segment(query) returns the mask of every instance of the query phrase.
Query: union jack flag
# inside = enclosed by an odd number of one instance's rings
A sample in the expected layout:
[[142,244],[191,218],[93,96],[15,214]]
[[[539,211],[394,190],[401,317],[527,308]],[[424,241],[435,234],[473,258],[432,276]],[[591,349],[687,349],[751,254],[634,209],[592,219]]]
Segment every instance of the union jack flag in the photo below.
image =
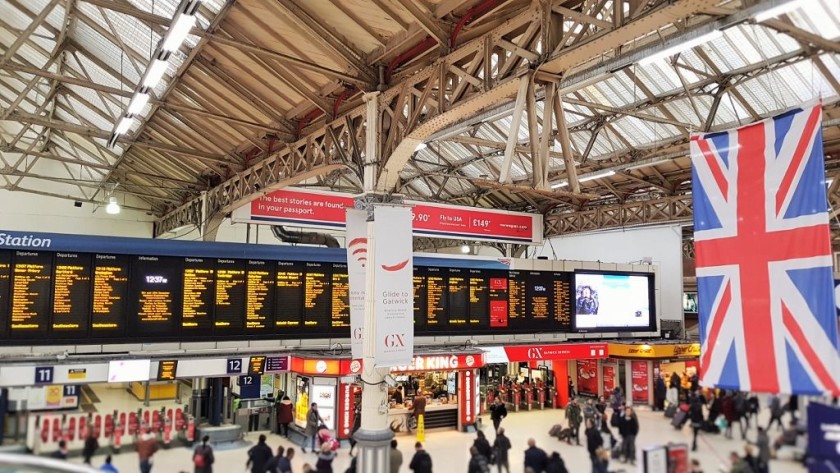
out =
[[701,345],[701,384],[753,392],[820,394],[840,392],[840,355],[834,295],[832,264],[821,127],[822,105],[796,109],[767,120],[726,132],[692,135],[691,142],[695,247]]

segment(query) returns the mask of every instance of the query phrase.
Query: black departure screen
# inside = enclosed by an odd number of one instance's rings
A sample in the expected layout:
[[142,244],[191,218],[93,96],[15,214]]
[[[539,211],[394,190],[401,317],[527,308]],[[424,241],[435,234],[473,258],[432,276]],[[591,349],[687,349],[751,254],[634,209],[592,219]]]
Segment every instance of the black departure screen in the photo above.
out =
[[216,261],[215,318],[214,325],[216,334],[234,334],[241,333],[244,327],[247,282],[246,281],[246,260],[219,259]]
[[489,326],[489,304],[490,300],[489,287],[489,281],[486,272],[480,269],[468,269],[469,287],[469,326],[474,329],[487,329]]
[[42,337],[47,333],[49,320],[51,284],[52,274],[52,253],[36,251],[15,251],[12,267],[11,326],[10,334],[15,338],[25,338]]
[[305,281],[305,263],[285,262],[276,262],[275,323],[277,330],[283,331],[287,328],[293,328],[297,330],[289,330],[289,333],[299,332],[303,324],[303,308]]
[[213,327],[213,311],[215,304],[215,260],[208,258],[184,258],[182,305],[182,316],[181,325],[184,334],[211,334]]
[[327,329],[331,328],[330,312],[331,292],[331,263],[307,262],[305,265],[306,271],[305,275],[304,306],[304,324],[308,331],[315,329]]
[[87,333],[91,308],[91,286],[92,255],[84,253],[59,252],[55,254],[52,290],[52,333],[57,336],[83,336]]
[[11,281],[11,257],[12,253],[7,251],[0,251],[0,336],[5,335],[8,328],[9,322],[10,293]]
[[249,260],[247,266],[247,277],[246,328],[248,333],[263,332],[272,327],[274,322],[273,318],[275,287],[275,262],[258,260]]
[[427,326],[427,297],[426,267],[415,266],[413,272],[414,325],[416,330],[424,330]]
[[553,327],[562,331],[571,331],[571,273],[556,272],[552,274],[552,278],[554,293],[553,303],[554,307],[554,320]]
[[332,288],[331,307],[331,323],[333,333],[344,333],[350,328],[349,281],[347,264],[341,263],[332,263],[332,280],[331,284]]
[[454,329],[464,328],[469,325],[469,316],[468,312],[469,304],[469,270],[460,268],[449,268],[447,272],[448,278],[447,282],[448,290],[448,318],[449,328]]
[[129,287],[130,291],[130,304],[134,330],[140,335],[160,336],[176,334],[179,325],[180,303],[183,273],[182,260],[168,257],[148,256],[135,256],[132,262]]
[[447,280],[448,276],[446,268],[434,267],[426,267],[426,323],[429,329],[433,331],[441,331],[446,329],[447,325],[447,311],[448,293]]
[[552,278],[552,273],[548,272],[533,271],[529,271],[527,275],[526,296],[526,320],[530,318],[529,325],[535,328],[544,328],[549,327],[551,322],[554,318],[554,290]]
[[526,298],[527,276],[523,271],[510,271],[508,281],[508,326],[513,329],[518,329],[527,328],[526,323]]
[[124,331],[128,297],[129,257],[122,255],[96,254],[93,257],[93,294],[92,309],[91,332],[94,337],[119,335]]

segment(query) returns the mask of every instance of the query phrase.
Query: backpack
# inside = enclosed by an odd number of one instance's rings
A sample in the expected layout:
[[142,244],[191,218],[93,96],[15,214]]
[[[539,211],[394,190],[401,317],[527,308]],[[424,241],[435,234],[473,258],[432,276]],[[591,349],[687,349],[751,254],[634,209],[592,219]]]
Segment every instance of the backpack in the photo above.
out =
[[207,462],[205,452],[204,447],[200,447],[195,450],[193,458],[193,463],[195,467],[200,468],[204,468]]

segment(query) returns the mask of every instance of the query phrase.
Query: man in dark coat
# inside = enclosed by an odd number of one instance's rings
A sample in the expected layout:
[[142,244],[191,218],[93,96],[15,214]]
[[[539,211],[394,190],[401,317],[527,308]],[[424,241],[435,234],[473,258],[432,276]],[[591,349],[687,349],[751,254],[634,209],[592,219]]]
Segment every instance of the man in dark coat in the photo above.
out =
[[661,375],[656,377],[654,385],[655,409],[660,410],[664,410],[664,403],[666,398],[667,392],[667,387],[664,380]]
[[82,453],[83,455],[83,463],[90,465],[91,463],[91,458],[99,447],[99,443],[97,439],[94,434],[94,429],[90,428],[87,436],[85,440]]
[[536,447],[534,438],[530,438],[527,442],[529,448],[525,450],[524,459],[524,469],[531,468],[536,473],[543,473],[546,467],[548,461],[548,457],[545,451],[537,447]]
[[505,405],[498,396],[496,397],[493,404],[490,407],[490,413],[494,428],[494,432],[497,432],[499,429],[501,421],[508,415],[507,410]]
[[432,461],[430,455],[425,451],[421,442],[416,442],[415,447],[415,453],[409,465],[409,469],[416,473],[432,473]]
[[499,473],[501,473],[503,467],[507,473],[510,473],[509,458],[509,451],[512,446],[508,437],[504,434],[505,429],[500,427],[494,440],[493,449],[495,452],[495,463],[498,467]]
[[565,416],[569,423],[569,427],[571,430],[571,435],[567,440],[570,445],[573,436],[577,445],[580,445],[579,438],[579,428],[582,422],[582,415],[580,407],[575,399],[571,399],[571,400],[565,411]]
[[597,454],[598,449],[603,446],[603,438],[599,430],[595,426],[593,420],[587,420],[585,434],[586,438],[587,450],[589,453],[594,471],[596,468],[596,464],[600,461]]
[[474,441],[473,447],[477,449],[480,454],[484,456],[487,460],[489,462],[492,457],[492,449],[489,442],[486,437],[483,431],[479,430],[477,432],[477,437]]
[[699,390],[695,390],[691,395],[689,403],[689,416],[693,431],[692,451],[697,451],[697,436],[702,427],[704,420],[704,416],[703,407],[705,403],[705,400]]
[[633,464],[635,464],[636,451],[635,450],[635,439],[639,430],[639,425],[638,420],[631,407],[625,407],[625,414],[619,419],[619,432],[622,438],[622,453],[626,462]]
[[266,469],[266,464],[272,459],[273,455],[270,447],[266,443],[266,436],[261,434],[258,439],[258,443],[248,451],[248,459],[246,463],[246,468],[250,467],[251,473],[265,473]]
[[481,454],[477,448],[474,446],[470,448],[471,458],[468,465],[468,473],[489,473],[489,462],[488,458]]

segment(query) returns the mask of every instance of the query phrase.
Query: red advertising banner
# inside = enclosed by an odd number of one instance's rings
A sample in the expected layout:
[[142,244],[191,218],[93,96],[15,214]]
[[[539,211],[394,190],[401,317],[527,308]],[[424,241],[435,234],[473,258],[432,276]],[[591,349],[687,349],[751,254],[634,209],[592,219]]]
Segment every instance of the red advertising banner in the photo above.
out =
[[480,415],[479,410],[478,379],[476,370],[463,370],[458,373],[459,386],[458,387],[458,397],[461,426],[472,425],[476,423],[477,416]]
[[[421,202],[407,202],[413,206],[413,235],[445,238],[483,240],[522,243],[541,243],[543,228],[542,215]],[[233,211],[232,221],[272,224],[282,223],[307,227],[340,228],[345,227],[346,209],[354,206],[354,195],[289,188],[271,192]]]
[[650,395],[648,385],[648,380],[649,374],[647,361],[631,361],[632,399],[634,403],[650,403]]
[[608,357],[607,343],[581,343],[579,344],[530,345],[523,345],[505,346],[504,350],[510,362],[522,362],[546,360],[570,360],[579,359],[592,360]]
[[338,424],[337,429],[337,435],[339,439],[349,439],[352,432],[352,429],[355,419],[354,392],[355,388],[354,384],[340,383],[339,386]]
[[689,473],[689,457],[688,446],[685,444],[671,444],[667,446],[668,452],[668,473]]
[[584,394],[597,396],[598,392],[598,385],[597,364],[597,360],[577,360],[577,389],[579,394]]
[[610,364],[602,364],[603,375],[602,373],[603,378],[604,392],[609,392],[614,390],[616,385],[616,365]]

